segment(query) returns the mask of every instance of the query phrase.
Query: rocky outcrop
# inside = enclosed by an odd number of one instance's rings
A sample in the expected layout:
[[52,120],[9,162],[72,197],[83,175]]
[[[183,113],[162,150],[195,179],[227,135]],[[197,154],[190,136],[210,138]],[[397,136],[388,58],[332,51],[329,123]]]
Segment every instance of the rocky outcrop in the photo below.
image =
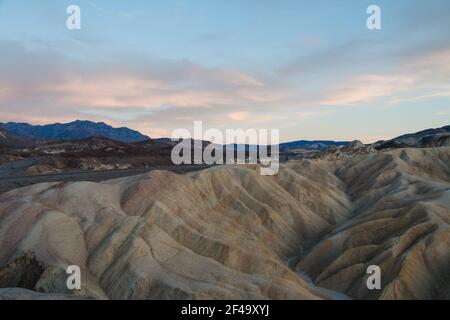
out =
[[27,253],[12,260],[12,261],[2,268],[0,268],[0,288],[11,287],[19,287],[23,288],[34,289],[37,282],[44,271],[44,270],[35,256],[31,253]]
[[355,140],[348,145],[343,147],[342,150],[347,151],[356,151],[362,148],[365,148],[365,146],[361,141],[357,140]]
[[432,142],[431,146],[434,147],[450,146],[450,135],[444,135],[440,137],[439,138]]

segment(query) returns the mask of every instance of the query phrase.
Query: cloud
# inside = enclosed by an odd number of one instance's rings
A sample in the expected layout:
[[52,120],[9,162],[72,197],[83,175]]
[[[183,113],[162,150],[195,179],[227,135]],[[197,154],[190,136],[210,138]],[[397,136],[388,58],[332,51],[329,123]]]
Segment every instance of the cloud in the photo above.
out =
[[335,110],[311,110],[307,111],[301,111],[297,113],[298,117],[301,119],[310,119],[325,116],[334,114],[337,111]]
[[[185,127],[195,120],[202,120],[217,127],[232,127],[237,123],[242,126],[282,126],[299,120],[315,118],[329,114],[328,107],[353,107],[377,102],[381,105],[428,99],[448,97],[450,89],[447,84],[450,76],[450,47],[438,46],[409,52],[396,60],[395,64],[387,63],[383,69],[378,70],[379,62],[373,64],[359,60],[352,64],[352,52],[360,51],[361,45],[356,43],[351,44],[336,49],[339,54],[334,62],[322,63],[327,59],[332,59],[332,49],[315,58],[311,56],[298,61],[291,72],[270,69],[258,70],[220,66],[207,66],[185,59],[173,60],[147,56],[131,55],[113,56],[103,60],[83,60],[68,56],[51,47],[40,46],[31,49],[17,42],[2,42],[0,47],[0,116],[2,121],[26,121],[37,123],[72,120],[76,118],[87,118],[133,127],[153,136],[180,127]],[[344,48],[351,50],[346,58]]]
[[185,126],[194,120],[203,119],[218,125],[225,125],[224,118],[231,122],[238,120],[251,124],[270,121],[275,118],[272,114],[292,99],[293,91],[277,79],[235,68],[217,67],[209,67],[187,60],[174,60],[137,56],[120,57],[102,61],[86,61],[70,57],[48,47],[44,49],[34,47],[30,49],[16,42],[0,43],[0,111],[1,121],[27,121],[35,123],[43,123],[82,118],[105,121],[115,124],[146,128],[146,132],[162,132],[171,128]]
[[77,105],[90,108],[113,107],[158,107],[162,105],[187,106],[206,106],[217,102],[233,104],[239,102],[252,101],[254,96],[258,97],[271,90],[264,82],[253,75],[237,69],[216,67],[210,68],[185,60],[145,59],[123,59],[107,62],[87,63],[59,54],[55,51],[30,51],[15,43],[2,43],[0,47],[3,59],[0,63],[0,81],[2,85],[1,104],[28,99],[38,100],[44,97],[64,105]]
[[377,98],[389,96],[407,90],[411,85],[415,83],[416,79],[412,77],[397,75],[365,75],[363,76],[359,76],[349,80],[347,83],[337,88],[326,94],[326,98],[319,104],[337,106],[341,105],[356,105],[373,102]]
[[232,120],[239,121],[243,121],[248,119],[250,115],[249,114],[248,112],[234,112],[227,114],[228,118]]
[[391,104],[397,104],[401,103],[418,101],[423,100],[427,100],[435,98],[439,98],[450,97],[450,88],[446,91],[429,93],[429,94],[418,95],[414,95],[409,97],[402,97],[396,98],[388,102]]
[[391,105],[408,102],[438,98],[444,98],[450,96],[450,87],[447,83],[450,78],[450,47],[446,46],[438,46],[425,49],[421,48],[404,54],[396,64],[384,69],[374,68],[374,71],[379,70],[384,72],[375,73],[357,72],[348,73],[335,79],[336,85],[329,85],[322,90],[322,98],[317,97],[319,105],[348,106],[357,106],[377,101],[385,105]]

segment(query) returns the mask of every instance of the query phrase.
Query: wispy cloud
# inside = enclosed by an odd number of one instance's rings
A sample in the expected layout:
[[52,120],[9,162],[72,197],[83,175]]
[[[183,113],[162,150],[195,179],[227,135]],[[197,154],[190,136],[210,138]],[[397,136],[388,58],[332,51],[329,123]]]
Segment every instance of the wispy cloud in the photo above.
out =
[[[443,90],[441,77],[450,76],[447,49],[433,51],[419,56],[411,55],[389,73],[364,73],[345,77],[334,83],[327,83],[318,90],[312,86],[295,84],[297,80],[268,74],[251,72],[235,68],[217,67],[208,67],[186,60],[174,60],[138,57],[95,63],[78,60],[48,49],[44,51],[27,49],[16,43],[1,43],[0,48],[3,58],[0,62],[0,112],[5,114],[14,110],[23,120],[38,119],[49,122],[51,116],[41,118],[42,112],[52,115],[56,121],[89,115],[102,119],[106,118],[122,125],[131,122],[136,126],[141,122],[147,122],[146,127],[158,125],[160,131],[166,127],[180,126],[198,119],[224,125],[224,120],[251,125],[296,117],[302,119],[324,115],[326,106],[357,106],[381,100],[384,104],[449,96],[449,88]],[[424,87],[429,91],[419,94]]]
[[337,106],[342,105],[350,106],[373,102],[375,100],[382,97],[389,97],[397,93],[407,90],[416,81],[413,77],[394,75],[365,75],[363,76],[359,76],[349,80],[346,84],[340,85],[340,87],[332,90],[327,94],[324,100],[320,102],[320,104]]

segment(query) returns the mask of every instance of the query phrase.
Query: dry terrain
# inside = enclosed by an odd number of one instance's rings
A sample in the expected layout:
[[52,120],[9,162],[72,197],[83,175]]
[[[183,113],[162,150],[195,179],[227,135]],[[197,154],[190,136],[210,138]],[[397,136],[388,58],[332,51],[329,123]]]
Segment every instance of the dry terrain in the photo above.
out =
[[[38,184],[0,194],[0,288],[0,298],[31,297],[35,298],[158,299],[400,299],[450,299],[450,147],[414,149],[410,148],[379,152],[356,152],[351,156],[328,155],[320,159],[291,161],[281,166],[279,174],[271,177],[259,175],[257,166],[218,166],[197,172],[182,174],[156,170],[145,174],[101,182],[55,182]],[[67,265],[79,265],[82,270],[82,291],[69,292],[65,285]],[[382,289],[370,291],[365,284],[367,265],[378,264],[382,271]]]

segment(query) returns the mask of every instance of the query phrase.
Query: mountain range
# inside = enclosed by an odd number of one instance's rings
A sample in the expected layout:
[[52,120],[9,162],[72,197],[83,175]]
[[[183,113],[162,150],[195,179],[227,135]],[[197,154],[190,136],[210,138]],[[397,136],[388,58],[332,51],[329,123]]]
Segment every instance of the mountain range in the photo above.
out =
[[[77,120],[69,123],[60,123],[41,125],[34,125],[26,123],[15,123],[17,122],[0,123],[0,145],[15,148],[21,148],[29,146],[56,142],[73,141],[94,137],[101,137],[124,143],[136,143],[148,141],[161,142],[168,144],[172,144],[169,138],[153,139],[135,130],[130,129],[126,127],[115,128],[102,122],[95,122],[84,120]],[[450,125],[439,128],[428,129],[413,133],[406,134],[389,140],[378,141],[369,145],[378,150],[408,147],[435,146],[448,145],[450,133]],[[279,144],[281,152],[290,152],[298,150],[313,151],[322,151],[328,149],[334,149],[344,147],[350,145],[351,141],[315,140],[299,140]],[[248,150],[252,146],[246,145],[244,149]],[[209,144],[208,140],[203,142]]]
[[[9,123],[0,123],[0,129],[5,137],[4,141],[0,140],[0,144],[4,145],[21,147],[41,143],[45,143],[55,141],[68,141],[79,140],[91,137],[105,137],[119,142],[132,143],[149,140],[151,138],[136,131],[125,127],[119,128],[115,128],[102,122],[95,122],[84,120],[77,120],[69,123],[58,123],[42,125],[34,125],[27,123],[7,122]],[[349,144],[349,142],[324,141],[320,140],[315,141],[299,140],[280,144],[280,150],[285,151],[294,149],[317,150],[323,150],[331,146],[338,147]],[[157,140],[171,141],[167,137]],[[8,140],[5,136],[8,135]]]
[[115,128],[102,122],[97,123],[95,122],[83,120],[77,120],[72,122],[63,124],[59,123],[43,125],[33,125],[26,123],[15,123],[17,122],[0,123],[0,128],[8,131],[9,133],[19,137],[31,139],[64,140],[63,141],[77,140],[95,136],[100,136],[121,142],[131,143],[143,141],[151,139],[148,136],[144,135],[137,131],[125,127],[119,128]]
[[322,150],[326,149],[330,147],[339,147],[344,146],[349,144],[351,142],[343,141],[338,141],[318,140],[314,140],[310,141],[306,140],[298,140],[300,141],[296,141],[284,143],[280,144],[280,150],[283,151],[295,149],[316,150]]

